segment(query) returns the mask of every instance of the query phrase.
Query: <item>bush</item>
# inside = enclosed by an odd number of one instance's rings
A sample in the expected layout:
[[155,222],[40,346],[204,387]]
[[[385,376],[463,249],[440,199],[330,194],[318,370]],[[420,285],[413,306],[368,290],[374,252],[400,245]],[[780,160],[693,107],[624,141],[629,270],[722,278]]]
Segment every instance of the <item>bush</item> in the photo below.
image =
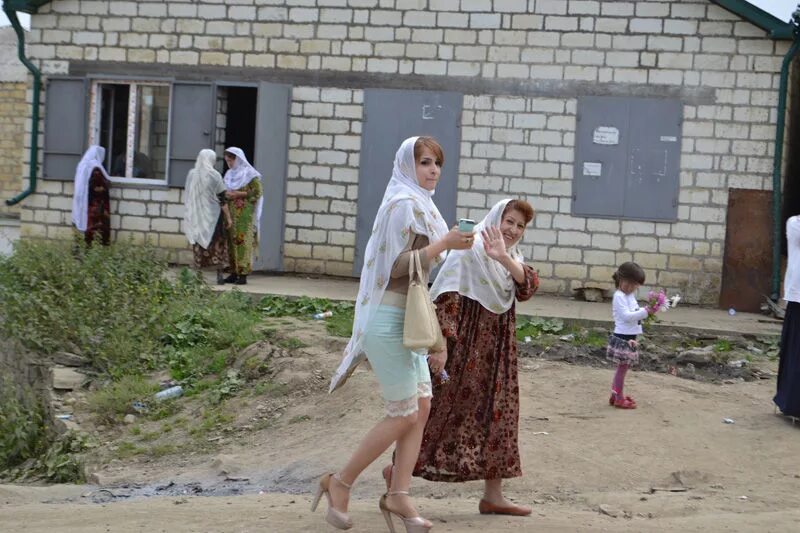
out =
[[38,456],[45,450],[48,444],[48,438],[43,408],[29,389],[18,390],[10,380],[6,378],[0,384],[0,471],[14,467]]
[[60,350],[76,351],[88,357],[96,368],[118,376],[154,366],[158,356],[158,340],[171,307],[197,293],[199,285],[168,281],[166,276],[167,266],[151,246],[138,246],[130,242],[90,247],[60,242],[20,241],[11,257],[0,259],[0,308],[4,317],[0,327],[6,336],[17,339],[28,348],[48,354]]

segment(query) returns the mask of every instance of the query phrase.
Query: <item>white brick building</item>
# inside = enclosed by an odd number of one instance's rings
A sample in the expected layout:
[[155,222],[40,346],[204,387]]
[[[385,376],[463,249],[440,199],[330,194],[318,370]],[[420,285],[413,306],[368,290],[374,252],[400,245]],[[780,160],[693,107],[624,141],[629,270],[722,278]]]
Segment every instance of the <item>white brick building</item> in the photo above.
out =
[[[112,220],[115,238],[152,239],[178,262],[189,261],[189,248],[181,232],[183,176],[200,147],[240,144],[268,179],[262,269],[353,276],[359,241],[358,217],[370,178],[380,190],[390,174],[390,158],[373,177],[365,176],[363,147],[399,137],[394,120],[379,124],[364,118],[368,100],[385,103],[418,91],[451,102],[430,108],[452,110],[453,149],[447,151],[445,169],[451,169],[451,216],[482,217],[496,200],[510,195],[528,199],[538,213],[524,240],[526,257],[540,272],[543,291],[564,294],[583,286],[609,287],[611,274],[618,263],[633,259],[647,268],[648,284],[683,293],[689,302],[716,304],[721,293],[731,190],[771,191],[779,71],[790,41],[770,38],[765,30],[709,0],[176,0],[162,1],[56,0],[44,3],[32,17],[28,51],[48,80],[44,97],[38,191],[22,203],[22,235],[29,237],[68,238],[72,167],[88,142],[110,146],[108,166],[120,177],[113,191]],[[406,109],[375,105],[404,125]]]

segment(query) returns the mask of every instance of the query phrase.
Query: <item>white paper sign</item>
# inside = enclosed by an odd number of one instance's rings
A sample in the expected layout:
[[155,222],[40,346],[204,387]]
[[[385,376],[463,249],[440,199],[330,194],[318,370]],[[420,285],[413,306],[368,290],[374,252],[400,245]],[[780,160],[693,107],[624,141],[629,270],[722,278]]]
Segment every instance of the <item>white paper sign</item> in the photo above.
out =
[[593,143],[603,145],[619,145],[619,130],[614,127],[610,127],[598,126],[593,133]]
[[660,139],[663,142],[677,142],[677,137],[673,136],[661,136]]
[[602,163],[596,162],[583,162],[583,176],[598,177],[602,176]]

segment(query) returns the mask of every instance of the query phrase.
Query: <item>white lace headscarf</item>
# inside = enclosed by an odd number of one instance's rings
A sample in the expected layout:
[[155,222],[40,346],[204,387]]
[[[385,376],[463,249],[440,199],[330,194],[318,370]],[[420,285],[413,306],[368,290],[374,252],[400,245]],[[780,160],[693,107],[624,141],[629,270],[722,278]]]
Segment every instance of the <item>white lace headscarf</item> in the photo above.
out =
[[[411,231],[418,235],[426,235],[431,243],[441,239],[448,233],[448,227],[432,199],[434,192],[420,187],[416,174],[416,164],[414,149],[418,137],[410,137],[402,143],[395,156],[393,173],[376,216],[371,236],[366,247],[364,265],[362,269],[353,325],[353,334],[344,352],[344,357],[331,381],[330,393],[342,385],[365,358],[363,350],[363,335],[378,309],[390,278],[392,266],[409,241]],[[432,264],[440,264],[444,259],[445,253],[432,258]]]
[[199,152],[194,168],[187,175],[185,190],[185,201],[184,232],[190,244],[198,244],[204,248],[208,248],[215,230],[221,211],[218,195],[227,189],[221,176],[214,166],[217,157],[215,151],[208,149],[204,149]]
[[[516,290],[514,279],[509,271],[497,261],[489,257],[485,250],[481,231],[491,226],[500,227],[505,207],[512,199],[506,199],[495,204],[487,215],[475,228],[475,242],[469,250],[454,250],[448,256],[431,289],[431,298],[435,300],[440,295],[447,292],[457,292],[461,295],[477,301],[486,309],[497,314],[502,314],[509,310],[514,303]],[[519,241],[507,250],[510,256],[518,262],[523,262],[524,258],[517,245]]]
[[74,178],[74,187],[72,213],[72,222],[80,232],[86,232],[88,220],[88,210],[89,182],[93,171],[96,167],[102,172],[106,179],[110,179],[103,166],[105,154],[105,148],[98,145],[91,145],[84,154],[77,166]]
[[[236,158],[234,165],[226,171],[224,178],[224,182],[228,190],[233,191],[241,190],[246,186],[254,179],[262,179],[261,175],[248,161],[243,151],[237,147],[227,147],[224,152],[234,155]],[[258,200],[256,207],[254,223],[257,231],[260,227],[260,223],[263,207],[263,187],[262,189],[262,195]]]

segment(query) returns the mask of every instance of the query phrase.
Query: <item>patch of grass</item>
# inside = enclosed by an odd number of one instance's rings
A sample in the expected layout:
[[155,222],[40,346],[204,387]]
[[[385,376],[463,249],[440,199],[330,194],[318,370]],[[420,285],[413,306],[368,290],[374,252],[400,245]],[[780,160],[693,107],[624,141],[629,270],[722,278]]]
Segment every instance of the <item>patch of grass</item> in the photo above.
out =
[[733,346],[730,340],[724,339],[719,339],[714,345],[714,351],[718,353],[727,352],[732,352]]
[[307,415],[300,415],[292,418],[289,422],[289,424],[293,424],[301,422],[310,421],[311,417]]
[[269,381],[271,382],[262,382],[256,385],[253,390],[254,395],[260,396],[263,395],[270,397],[277,397],[286,395],[288,393],[289,389],[288,385],[283,384]]
[[608,334],[590,330],[581,335],[576,335],[575,340],[576,344],[593,347],[605,347],[608,342]]
[[203,436],[219,426],[221,427],[231,423],[235,417],[223,412],[218,409],[207,409],[204,413],[200,424],[190,429],[189,433],[194,436]]
[[117,449],[115,453],[116,457],[120,459],[125,459],[129,458],[146,453],[147,450],[138,446],[131,442],[127,441],[123,441],[118,444]]
[[167,423],[163,423],[161,426],[160,431],[163,433],[168,433],[172,431],[173,429],[172,425],[171,425]]
[[172,416],[179,412],[181,407],[180,406],[176,399],[170,399],[168,400],[164,400],[157,403],[152,407],[147,416],[148,419],[155,421],[163,420]]
[[103,422],[112,423],[118,422],[121,417],[132,411],[131,405],[137,401],[148,401],[160,389],[157,385],[144,379],[137,375],[127,376],[92,394],[88,398],[89,409]]
[[302,340],[292,337],[288,337],[278,341],[278,345],[288,350],[294,350],[308,346]]
[[559,319],[547,319],[539,317],[532,317],[526,320],[522,320],[517,324],[516,331],[517,340],[522,341],[527,337],[538,338],[544,334],[558,334],[565,330],[563,321]]
[[142,432],[141,427],[138,425],[134,425],[130,427],[130,431],[131,435],[137,436],[141,434]]
[[326,329],[329,335],[337,337],[349,338],[352,334],[352,328],[354,317],[354,307],[341,309],[332,316],[326,320]]
[[159,432],[153,431],[149,431],[151,432],[146,432],[141,435],[140,440],[140,441],[145,442],[147,442],[155,440],[159,438],[160,434]]
[[269,373],[269,366],[267,362],[255,356],[251,356],[242,363],[240,370],[240,373],[246,381],[254,381]]
[[149,455],[156,458],[174,454],[178,452],[179,448],[172,444],[159,444],[150,448]]
[[[340,337],[349,337],[352,333],[352,325],[354,314],[354,305],[350,302],[335,302],[327,299],[307,297],[291,298],[270,295],[262,298],[259,305],[265,317],[282,317],[289,316],[310,319],[316,314],[328,311],[334,313],[331,317],[326,319],[326,328],[329,334]],[[292,325],[290,322],[283,325]]]

